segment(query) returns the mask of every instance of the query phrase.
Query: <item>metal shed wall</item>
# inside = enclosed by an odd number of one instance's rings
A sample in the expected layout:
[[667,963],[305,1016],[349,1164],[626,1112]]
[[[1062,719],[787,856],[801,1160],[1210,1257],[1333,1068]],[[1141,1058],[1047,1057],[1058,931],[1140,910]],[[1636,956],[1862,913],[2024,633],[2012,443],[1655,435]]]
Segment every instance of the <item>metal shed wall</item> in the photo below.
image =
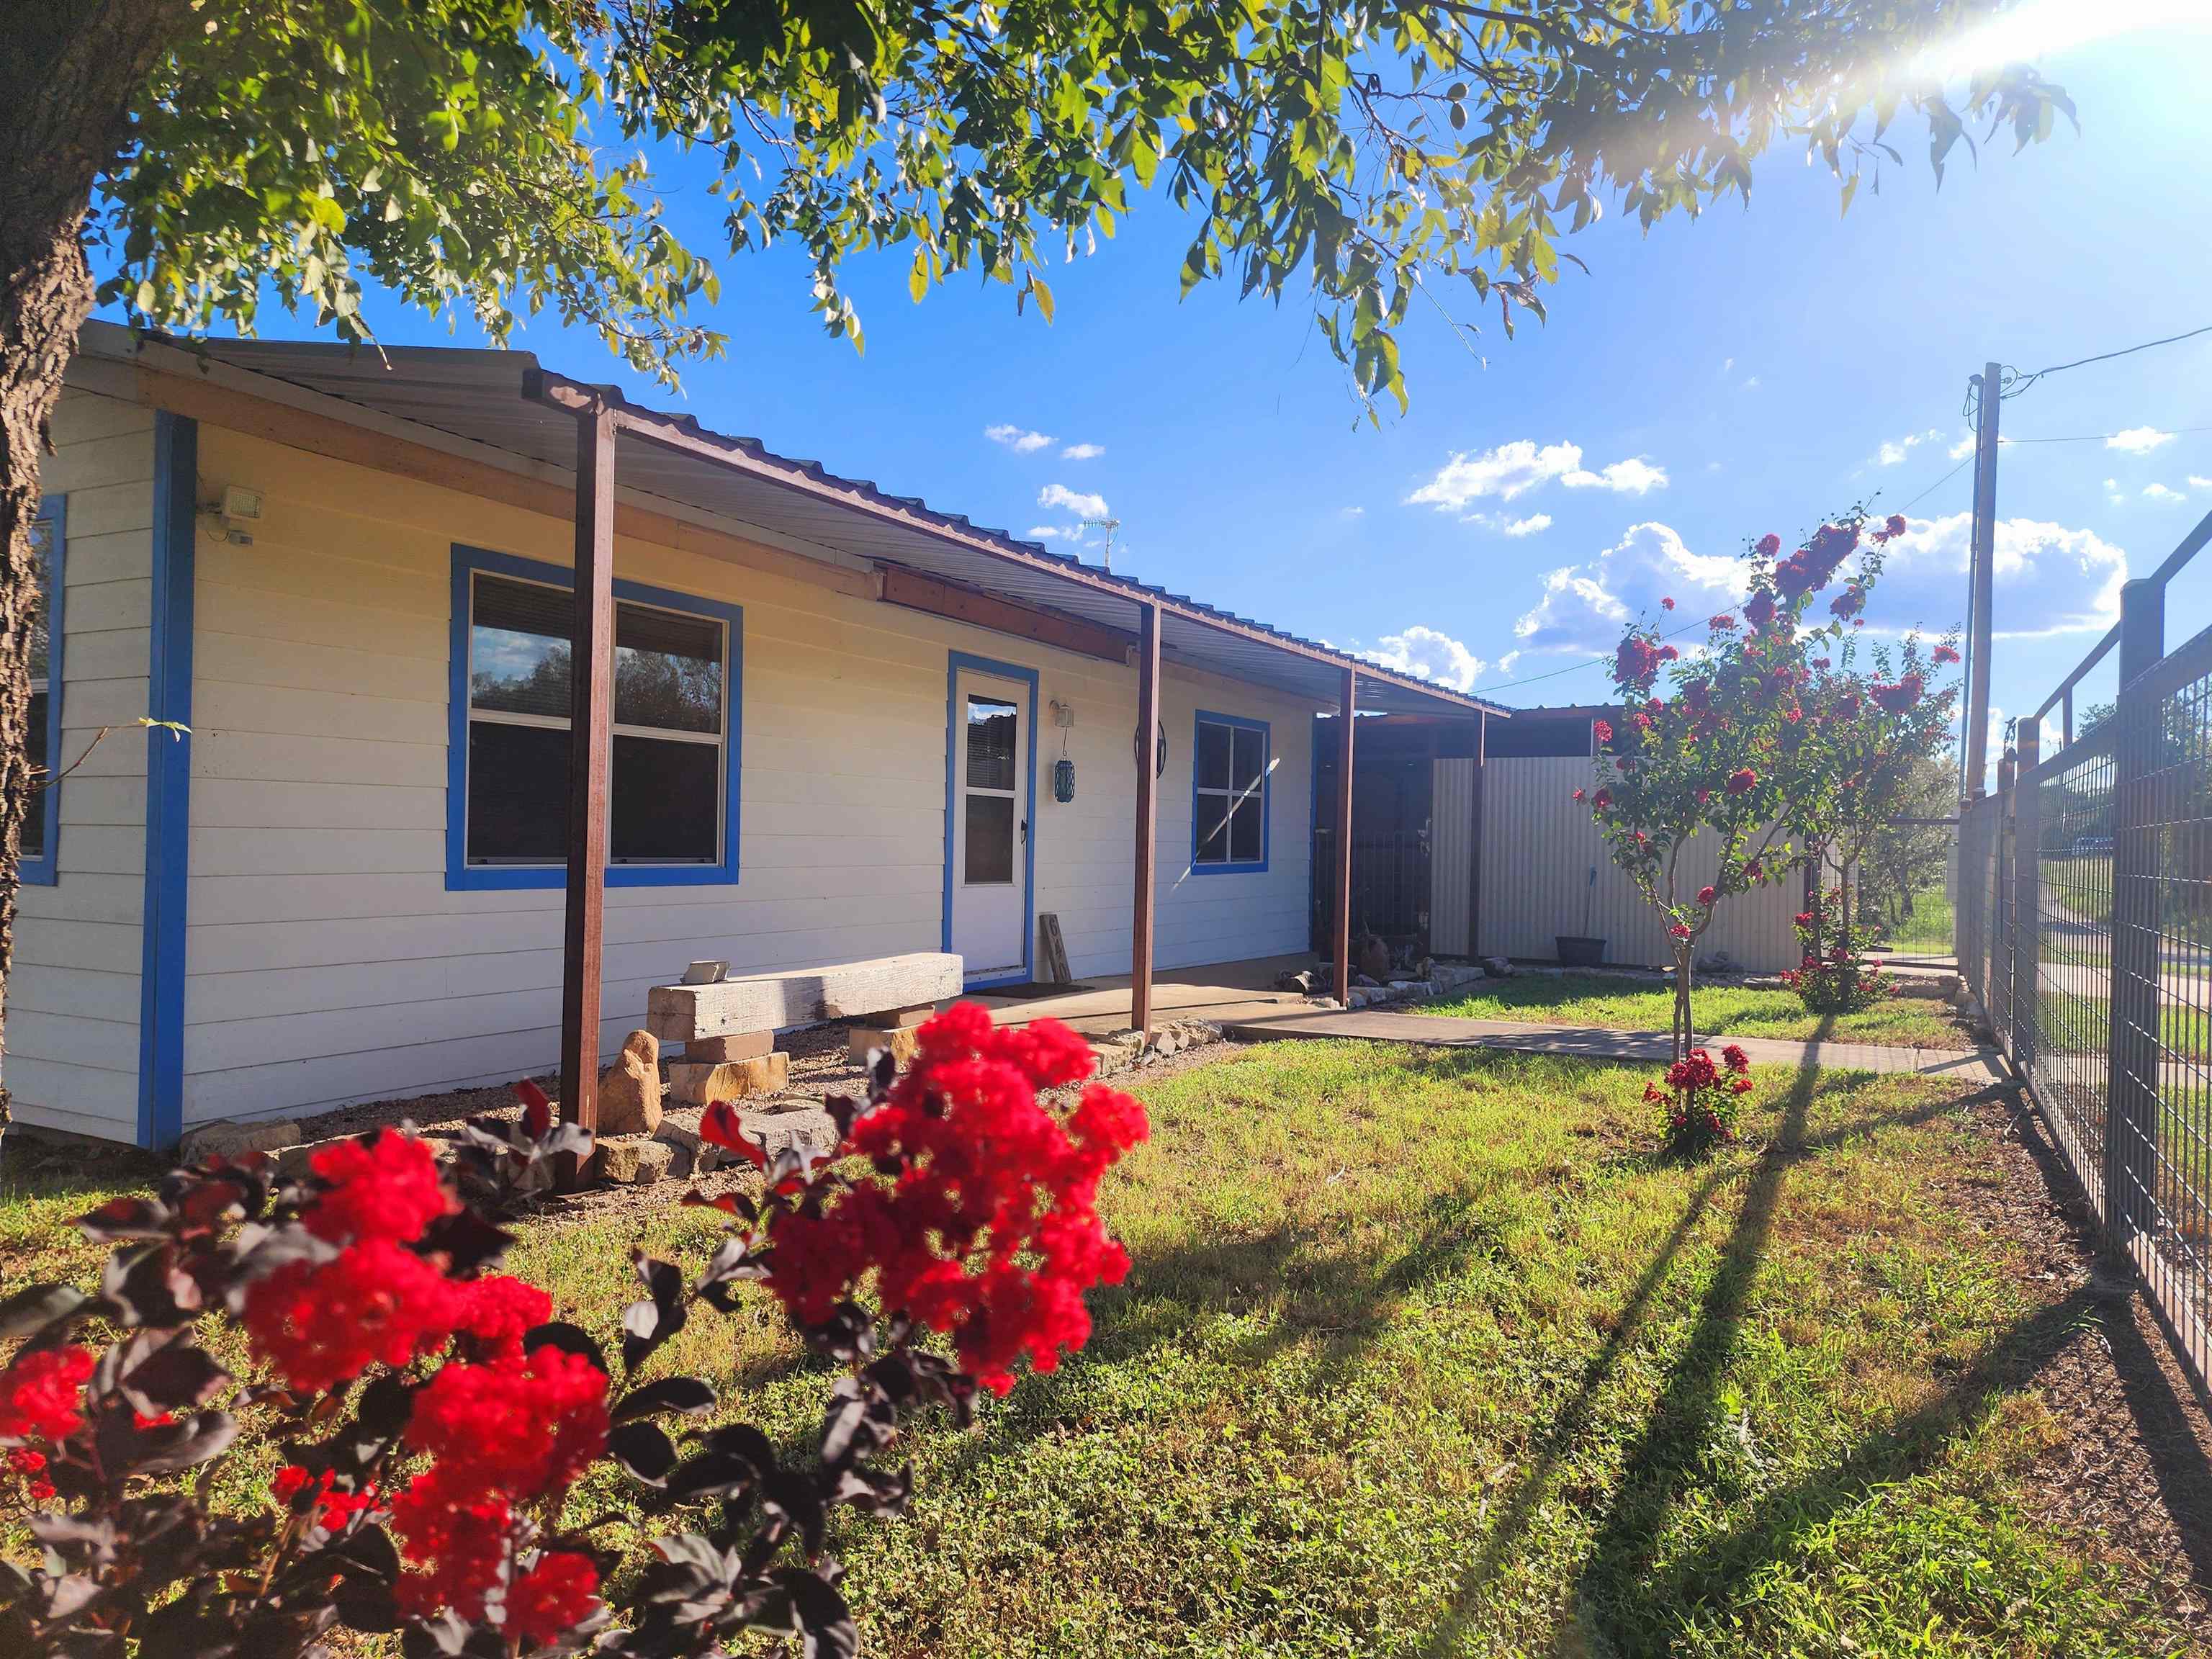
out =
[[[1542,960],[1556,959],[1556,935],[1591,933],[1608,939],[1607,961],[1624,965],[1664,965],[1671,957],[1665,930],[1627,876],[1616,866],[1585,805],[1571,798],[1592,776],[1587,757],[1491,758],[1484,767],[1480,953]],[[1795,967],[1799,955],[1791,921],[1802,904],[1802,884],[1791,878],[1724,902],[1700,944],[1701,957],[1723,951],[1740,966],[1764,973]],[[1703,836],[1685,849],[1681,887],[1690,894],[1714,878],[1717,866],[1716,843]]]

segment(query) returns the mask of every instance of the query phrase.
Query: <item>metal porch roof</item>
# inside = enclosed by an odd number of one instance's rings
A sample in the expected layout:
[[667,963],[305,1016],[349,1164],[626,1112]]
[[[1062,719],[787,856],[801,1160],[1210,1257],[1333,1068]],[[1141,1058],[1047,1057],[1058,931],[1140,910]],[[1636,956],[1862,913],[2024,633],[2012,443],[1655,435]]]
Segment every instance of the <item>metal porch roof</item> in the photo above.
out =
[[[756,440],[714,434],[693,419],[632,404],[614,389],[579,383],[544,369],[530,352],[447,348],[358,348],[334,343],[214,339],[183,348],[219,362],[572,474],[576,440],[574,416],[548,398],[599,394],[623,410],[632,423],[617,448],[617,489],[675,503],[760,531],[762,540],[845,564],[891,564],[1128,633],[1146,601],[1161,605],[1163,656],[1182,664],[1335,706],[1342,668],[1356,670],[1358,707],[1380,712],[1509,715],[1510,710],[1075,559],[826,470],[818,463],[776,455]],[[109,356],[125,355],[124,330],[90,324],[86,346]]]

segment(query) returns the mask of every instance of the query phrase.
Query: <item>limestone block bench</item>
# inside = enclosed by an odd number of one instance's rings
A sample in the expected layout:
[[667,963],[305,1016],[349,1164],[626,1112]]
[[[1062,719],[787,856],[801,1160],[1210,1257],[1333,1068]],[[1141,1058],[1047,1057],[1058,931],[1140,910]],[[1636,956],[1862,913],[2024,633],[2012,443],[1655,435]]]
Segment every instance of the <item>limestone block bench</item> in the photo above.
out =
[[963,958],[952,953],[922,952],[795,970],[652,988],[648,993],[647,1028],[660,1041],[683,1042],[685,1057],[669,1065],[670,1087],[677,1100],[696,1105],[779,1092],[788,1084],[788,1055],[773,1048],[776,1031],[837,1018],[856,1020],[848,1046],[858,1061],[873,1049],[888,1048],[902,1064],[914,1055],[914,1029],[928,1018],[937,1000],[959,996],[963,988]]

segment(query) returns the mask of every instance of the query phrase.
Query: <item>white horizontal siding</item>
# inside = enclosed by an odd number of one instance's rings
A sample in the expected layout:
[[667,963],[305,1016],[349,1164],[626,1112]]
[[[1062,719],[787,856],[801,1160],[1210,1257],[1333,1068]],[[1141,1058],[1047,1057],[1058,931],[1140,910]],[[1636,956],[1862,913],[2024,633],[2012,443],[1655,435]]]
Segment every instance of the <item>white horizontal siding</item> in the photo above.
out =
[[153,513],[154,416],[137,404],[66,387],[52,423],[55,450],[41,465],[41,495],[64,499],[62,748],[52,764],[79,767],[58,785],[58,883],[21,888],[13,971],[7,993],[5,1076],[17,1118],[26,1123],[120,1140],[136,1138],[145,850],[147,735],[134,728],[113,732],[86,755],[100,726],[122,726],[147,714]]
[[[203,539],[198,566],[184,1121],[295,1111],[510,1078],[556,1063],[562,901],[555,890],[446,891],[444,842],[450,555],[456,542],[562,564],[570,555],[568,524],[203,426],[198,443],[203,490],[234,483],[262,491],[264,514],[248,547]],[[623,539],[617,550],[618,575],[744,606],[739,884],[734,886],[613,889],[607,893],[604,1050],[642,1021],[646,990],[706,956],[756,970],[939,947],[941,939],[948,653],[1015,662],[1039,672],[1036,908],[1057,913],[1078,975],[1126,972],[1131,937],[1134,672],[720,561]],[[1307,934],[1310,704],[1169,667],[1163,691],[1170,762],[1160,785],[1158,961],[1163,968],[1304,949]],[[1188,868],[1193,716],[1200,706],[1273,723],[1270,866],[1263,874],[1197,877]],[[1074,708],[1075,801],[1048,799],[1060,738],[1047,711],[1056,696]]]
[[[1589,935],[1607,939],[1607,961],[1626,965],[1663,965],[1672,961],[1671,946],[1664,926],[1611,855],[1585,804],[1573,800],[1573,792],[1591,781],[1591,762],[1586,757],[1519,757],[1487,760],[1482,780],[1483,825],[1478,919],[1481,953],[1545,960],[1555,958],[1557,935]],[[1802,906],[1802,885],[1793,878],[1723,900],[1698,948],[1701,957],[1723,951],[1739,965],[1761,973],[1796,967],[1799,957],[1791,920]],[[1717,874],[1717,842],[1709,835],[1688,842],[1682,855],[1679,890],[1687,898]]]

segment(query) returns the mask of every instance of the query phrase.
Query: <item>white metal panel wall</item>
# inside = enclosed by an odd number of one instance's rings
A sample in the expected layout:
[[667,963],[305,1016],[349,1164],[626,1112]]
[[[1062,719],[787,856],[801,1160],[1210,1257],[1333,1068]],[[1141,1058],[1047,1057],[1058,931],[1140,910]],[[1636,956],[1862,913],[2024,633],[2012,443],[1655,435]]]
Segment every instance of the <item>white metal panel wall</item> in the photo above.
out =
[[[119,1140],[137,1138],[148,738],[128,724],[148,713],[155,445],[153,412],[130,402],[71,387],[65,389],[51,425],[55,451],[40,466],[41,494],[65,498],[63,620],[62,750],[49,763],[75,769],[58,783],[58,883],[21,888],[13,973],[8,988],[6,1080],[21,1121]],[[124,727],[92,746],[100,726]]]
[[1474,862],[1476,833],[1477,763],[1470,757],[1432,761],[1430,923],[1430,949],[1437,955],[1465,956],[1472,953]]
[[[1662,965],[1672,959],[1665,929],[1626,874],[1615,865],[1584,804],[1571,799],[1593,776],[1587,757],[1490,758],[1484,769],[1480,933],[1481,954],[1554,960],[1558,934],[1589,934],[1607,939],[1607,961],[1627,965]],[[1794,878],[1724,900],[1698,946],[1701,957],[1723,951],[1739,965],[1761,973],[1794,968],[1799,957],[1791,920],[1802,905],[1802,884]],[[1717,842],[1705,836],[1690,842],[1682,857],[1680,890],[1687,896],[1714,878],[1717,866]]]

